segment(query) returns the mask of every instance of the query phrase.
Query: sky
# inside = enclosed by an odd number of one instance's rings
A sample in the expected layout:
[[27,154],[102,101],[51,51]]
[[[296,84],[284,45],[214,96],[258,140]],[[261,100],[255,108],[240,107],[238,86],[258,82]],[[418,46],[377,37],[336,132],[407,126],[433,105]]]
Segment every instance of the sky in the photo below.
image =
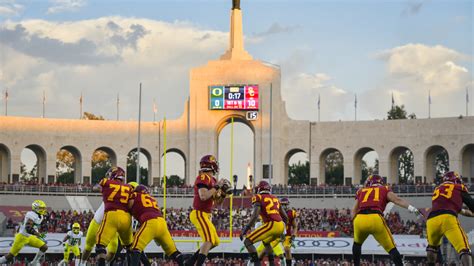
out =
[[[321,101],[321,121],[354,120],[355,95],[357,95],[357,120],[385,119],[393,98],[396,104],[405,106],[408,113],[415,113],[419,119],[428,117],[428,95],[431,94],[431,117],[444,117],[466,115],[466,90],[469,94],[469,115],[473,113],[473,49],[474,44],[473,29],[474,5],[472,1],[402,0],[398,1],[352,0],[341,1],[297,0],[241,0],[245,41],[245,47],[254,58],[281,66],[282,94],[289,116],[294,119],[317,120],[317,98]],[[0,0],[0,91],[9,90],[8,109],[9,115],[41,117],[42,113],[42,96],[46,94],[46,117],[63,118],[79,118],[79,97],[83,95],[85,111],[103,116],[107,119],[116,119],[117,95],[120,101],[120,120],[137,120],[138,82],[143,84],[143,118],[152,122],[154,98],[158,109],[157,117],[177,118],[182,114],[189,91],[189,69],[218,58],[227,50],[231,0],[158,1],[146,0],[123,1],[61,0],[38,1]],[[5,101],[1,101],[0,110],[4,110]]]

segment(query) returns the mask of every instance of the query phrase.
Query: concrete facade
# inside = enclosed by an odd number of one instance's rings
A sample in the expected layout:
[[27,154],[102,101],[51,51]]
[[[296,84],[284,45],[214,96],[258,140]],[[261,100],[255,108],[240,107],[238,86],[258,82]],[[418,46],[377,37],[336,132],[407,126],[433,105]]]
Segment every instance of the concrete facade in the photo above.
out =
[[[296,152],[307,152],[310,163],[310,176],[315,183],[326,184],[324,162],[329,152],[340,151],[344,159],[344,180],[346,184],[360,183],[361,174],[361,158],[369,151],[376,151],[378,155],[380,172],[391,184],[398,181],[398,156],[408,149],[413,153],[415,177],[423,181],[431,181],[434,176],[434,157],[444,149],[448,152],[450,169],[460,171],[463,176],[474,178],[474,118],[443,118],[387,121],[327,122],[318,123],[289,119],[281,93],[281,72],[279,67],[254,59],[245,51],[243,44],[242,12],[236,9],[231,11],[231,25],[229,49],[217,60],[190,70],[190,95],[180,119],[166,121],[167,135],[167,151],[180,153],[185,162],[185,178],[189,184],[197,174],[199,159],[206,154],[217,154],[219,132],[233,119],[249,126],[254,134],[254,175],[257,182],[264,177],[264,166],[273,165],[272,183],[279,184],[287,183],[289,158]],[[48,119],[17,117],[0,117],[0,183],[17,181],[20,174],[21,152],[25,147],[31,149],[38,158],[38,179],[44,182],[54,182],[56,178],[56,154],[61,148],[69,151],[75,156],[75,182],[90,182],[92,154],[98,149],[108,152],[113,164],[125,167],[128,153],[136,148],[137,122]],[[244,111],[209,111],[208,86],[225,84],[259,84],[259,119],[247,122]],[[148,159],[149,183],[158,182],[164,149],[163,120],[155,123],[147,122],[142,123],[142,151]]]

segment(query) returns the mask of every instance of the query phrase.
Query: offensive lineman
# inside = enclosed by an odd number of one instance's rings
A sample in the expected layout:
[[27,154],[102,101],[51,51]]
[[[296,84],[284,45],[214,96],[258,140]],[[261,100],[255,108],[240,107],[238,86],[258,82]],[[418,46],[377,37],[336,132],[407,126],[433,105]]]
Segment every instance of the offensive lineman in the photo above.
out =
[[[285,227],[285,222],[289,219],[281,206],[278,198],[271,194],[271,186],[265,181],[261,181],[255,188],[255,196],[252,197],[253,211],[250,221],[242,230],[240,236],[241,241],[245,238],[244,244],[248,251],[250,256],[250,260],[257,266],[261,265],[254,243],[262,241],[265,247],[270,265],[274,265],[274,256],[271,245],[271,242],[280,238],[284,231]],[[260,215],[264,224],[249,234],[250,235],[245,236],[246,234],[256,222]]]
[[206,155],[201,158],[199,176],[197,176],[194,185],[194,192],[193,209],[190,215],[190,220],[196,228],[203,242],[200,248],[196,251],[194,255],[185,262],[185,265],[203,265],[210,250],[215,247],[218,246],[220,241],[216,230],[210,219],[210,215],[213,207],[214,201],[222,201],[221,193],[226,193],[222,196],[231,193],[230,182],[225,179],[221,179],[218,183],[215,176],[219,171],[218,163],[214,155]]
[[135,234],[133,243],[131,247],[132,253],[131,265],[136,266],[140,265],[140,258],[141,254],[149,243],[153,240],[162,247],[166,255],[178,263],[179,266],[183,266],[184,262],[182,254],[178,251],[169,231],[165,220],[163,217],[156,200],[151,196],[147,187],[143,185],[139,185],[134,191],[129,201],[128,206],[134,218],[138,220],[141,225],[137,233]]
[[80,257],[80,253],[81,239],[83,235],[83,232],[79,230],[81,229],[79,223],[75,222],[72,227],[72,230],[68,231],[66,235],[63,240],[63,242],[65,245],[64,254],[64,256],[63,260],[58,264],[61,265],[68,265],[69,263],[69,256],[71,252],[74,254],[75,258],[75,265],[79,265]]
[[288,198],[282,198],[281,200],[281,204],[286,212],[288,219],[288,221],[286,225],[286,233],[285,240],[283,245],[284,247],[286,260],[286,264],[287,266],[291,266],[292,264],[292,260],[291,247],[297,235],[298,229],[298,213],[293,209],[289,208],[290,202]]
[[389,254],[396,266],[403,266],[402,256],[397,249],[390,230],[387,225],[382,213],[385,209],[388,202],[392,202],[399,206],[407,209],[418,216],[422,215],[418,210],[403,199],[398,197],[385,183],[382,177],[378,175],[370,175],[365,182],[365,187],[358,190],[356,194],[356,201],[352,213],[353,217],[354,237],[354,241],[352,249],[354,265],[359,266],[361,254],[362,245],[369,235],[373,235],[375,239]]
[[[457,172],[450,171],[444,174],[443,179],[443,183],[436,188],[433,194],[432,201],[432,207],[427,220],[427,238],[428,242],[427,253],[428,265],[435,265],[439,248],[443,235],[447,238],[460,256],[461,265],[467,266],[472,264],[471,253],[466,235],[460,225],[457,215],[459,213],[465,216],[469,216],[473,217],[474,207],[474,201],[470,196],[466,187],[463,185],[462,180]],[[463,203],[470,209],[468,210],[462,209]]]
[[101,180],[99,184],[102,189],[102,195],[105,208],[104,213],[104,217],[98,231],[96,239],[96,252],[99,266],[106,266],[106,247],[113,239],[118,234],[123,245],[127,248],[131,245],[133,240],[131,222],[131,216],[128,210],[128,201],[133,188],[124,182],[125,172],[121,167],[112,167],[106,174],[107,177]]
[[40,249],[30,264],[36,266],[39,262],[40,258],[44,255],[48,248],[44,239],[45,235],[44,233],[40,233],[37,229],[41,224],[43,220],[44,216],[47,212],[47,208],[45,203],[41,200],[35,200],[32,204],[32,211],[28,211],[25,216],[24,220],[20,227],[18,232],[15,234],[15,238],[11,248],[8,254],[0,258],[0,264],[6,263],[11,261],[15,257],[19,254],[20,250],[26,245]]

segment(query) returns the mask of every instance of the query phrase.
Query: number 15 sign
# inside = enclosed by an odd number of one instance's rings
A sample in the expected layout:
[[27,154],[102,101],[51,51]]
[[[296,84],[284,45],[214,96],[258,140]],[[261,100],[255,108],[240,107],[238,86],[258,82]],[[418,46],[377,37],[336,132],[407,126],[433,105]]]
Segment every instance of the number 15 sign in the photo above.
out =
[[209,86],[209,110],[258,110],[259,106],[259,89],[258,85],[224,85],[220,86]]

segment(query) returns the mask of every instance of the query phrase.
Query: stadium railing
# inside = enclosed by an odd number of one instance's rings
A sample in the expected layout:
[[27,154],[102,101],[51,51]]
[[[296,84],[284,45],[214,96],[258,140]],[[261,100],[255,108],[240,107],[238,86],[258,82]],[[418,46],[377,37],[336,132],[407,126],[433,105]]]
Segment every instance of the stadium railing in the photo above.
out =
[[[39,194],[50,195],[98,195],[98,193],[92,191],[92,187],[80,185],[70,185],[66,186],[56,185],[35,185],[13,184],[0,184],[0,194],[30,194],[35,195]],[[353,186],[302,186],[296,187],[275,185],[272,189],[273,194],[280,195],[289,195],[292,197],[331,197],[335,196],[347,197],[351,197],[355,194],[359,187]],[[391,187],[394,192],[398,194],[402,194],[412,196],[424,196],[431,195],[435,189],[435,185],[392,185]],[[192,197],[194,192],[192,187],[167,187],[167,196],[174,197]],[[163,193],[162,187],[151,187],[152,194],[160,197]],[[474,184],[466,184],[471,192],[474,191]],[[234,195],[241,195],[243,190],[236,190]]]

